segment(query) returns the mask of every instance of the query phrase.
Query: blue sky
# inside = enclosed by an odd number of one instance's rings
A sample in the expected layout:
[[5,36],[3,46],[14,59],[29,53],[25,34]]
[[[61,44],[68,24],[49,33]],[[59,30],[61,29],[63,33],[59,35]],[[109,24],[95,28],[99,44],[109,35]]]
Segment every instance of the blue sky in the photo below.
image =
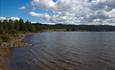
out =
[[[33,17],[28,14],[28,12],[32,10],[32,7],[31,9],[30,4],[31,0],[0,0],[0,16],[5,17],[9,17],[7,18],[13,17],[17,17],[21,18],[25,20],[29,20],[35,22],[33,21],[37,21],[40,22],[41,18],[39,21],[39,18]],[[33,11],[36,11],[34,12],[42,13],[46,13],[46,11],[42,9],[38,9]],[[25,6],[29,9],[23,10],[20,9],[21,6]],[[51,13],[53,13],[48,11],[48,13],[52,15]],[[55,1],[57,0],[53,0]]]
[[27,19],[26,17],[28,17],[28,14],[25,12],[28,10],[24,11],[20,10],[19,7],[21,6],[29,3],[29,0],[0,0],[0,16],[10,17],[15,16],[13,17],[17,17],[17,16],[22,18]]
[[16,17],[21,18],[25,20],[29,20],[33,22],[50,23],[54,23],[71,24],[91,24],[98,25],[96,24],[107,25],[115,25],[115,0],[0,0],[0,19],[11,18],[11,17],[15,18]]

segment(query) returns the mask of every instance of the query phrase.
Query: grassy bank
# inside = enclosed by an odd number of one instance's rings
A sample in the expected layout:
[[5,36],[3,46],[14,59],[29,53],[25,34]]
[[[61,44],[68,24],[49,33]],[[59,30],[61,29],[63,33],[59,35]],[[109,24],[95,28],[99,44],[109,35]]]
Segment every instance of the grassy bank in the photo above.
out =
[[31,33],[36,31],[35,25],[34,27],[31,22],[28,21],[24,22],[23,19],[18,20],[14,20],[8,19],[10,20],[5,20],[1,21],[0,19],[0,48],[9,47],[16,47],[23,46],[21,47],[26,46],[27,46],[27,44],[23,42],[22,41],[25,36]]
[[24,34],[24,32],[15,32],[14,34],[10,33],[4,33],[0,34],[0,43],[4,42],[8,42],[17,37],[20,37],[18,36]]
[[18,32],[14,34],[7,34],[9,33],[3,34],[1,34],[0,37],[0,48],[4,48],[8,47],[12,48],[10,47],[27,47],[32,45],[24,42],[23,43],[23,39],[26,38],[24,37],[33,33],[27,32]]

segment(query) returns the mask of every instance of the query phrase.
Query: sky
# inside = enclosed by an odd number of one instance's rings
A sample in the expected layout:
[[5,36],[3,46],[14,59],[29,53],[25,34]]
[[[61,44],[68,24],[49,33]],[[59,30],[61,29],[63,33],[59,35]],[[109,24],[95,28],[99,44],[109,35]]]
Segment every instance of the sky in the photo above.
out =
[[78,24],[91,25],[115,25],[115,0],[0,0],[0,20],[8,19],[12,19],[14,20],[18,19],[19,20],[21,18],[25,20],[25,21],[28,20],[32,22],[37,22],[51,24],[73,24],[80,25]]

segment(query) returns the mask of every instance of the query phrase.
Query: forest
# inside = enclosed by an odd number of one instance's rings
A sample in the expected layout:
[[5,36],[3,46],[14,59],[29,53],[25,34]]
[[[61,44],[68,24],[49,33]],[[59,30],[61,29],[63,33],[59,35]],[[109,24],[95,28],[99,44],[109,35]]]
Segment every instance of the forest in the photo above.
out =
[[31,22],[27,20],[28,21],[24,21],[23,19],[18,20],[14,20],[8,19],[10,20],[0,20],[0,42],[5,42],[9,41],[11,37],[19,36],[19,35],[23,33],[34,32],[49,31],[115,31],[115,26],[103,25],[72,25],[68,24],[68,25],[63,24],[59,24],[51,25],[47,24],[35,23],[31,23]]
[[78,25],[64,24],[60,24],[50,25],[46,24],[34,23],[33,25],[35,26],[37,30],[42,30],[40,31],[46,30],[50,30],[48,31],[53,30],[55,31],[59,29],[66,31],[115,31],[115,26],[107,25]]
[[27,20],[25,23],[23,20],[24,19],[16,20],[15,21],[10,19],[11,20],[6,20],[0,21],[0,42],[5,42],[9,41],[12,37],[16,37],[20,35],[21,34],[23,34],[27,32],[34,32],[35,30],[34,24],[33,26],[31,22]]

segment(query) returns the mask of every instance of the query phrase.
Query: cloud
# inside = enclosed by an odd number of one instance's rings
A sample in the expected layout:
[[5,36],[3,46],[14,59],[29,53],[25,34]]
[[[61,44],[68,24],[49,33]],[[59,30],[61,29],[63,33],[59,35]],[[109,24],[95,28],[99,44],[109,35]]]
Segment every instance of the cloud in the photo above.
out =
[[18,9],[23,10],[27,9],[26,8],[26,6],[22,6]]
[[20,20],[20,18],[18,17],[0,17],[0,20],[10,20],[8,19],[16,20]]
[[50,14],[44,13],[46,14],[42,14],[31,11],[30,13],[29,11],[29,15],[35,17],[39,17],[45,20],[50,21],[48,20],[52,17],[48,15]]
[[18,17],[9,17],[8,19],[16,20],[20,20],[20,18]]
[[[48,16],[51,18],[49,18],[51,22],[59,23],[72,24],[77,24],[81,23],[82,25],[82,23],[87,24],[90,22],[93,24],[96,23],[94,24],[100,23],[104,24],[105,22],[105,24],[109,22],[110,24],[112,24],[110,23],[115,24],[115,0],[58,0],[54,2],[53,0],[32,0],[31,3],[32,7],[38,9],[49,9],[53,11],[54,13],[54,15],[52,16]],[[43,16],[43,13],[42,15],[35,13],[30,13],[33,14],[35,16]],[[46,15],[45,13],[44,15]]]
[[0,17],[0,20],[6,20],[6,17]]
[[31,4],[33,7],[34,8],[41,8],[42,10],[42,8],[46,9],[51,8],[55,6],[55,3],[51,0],[32,0]]
[[104,9],[109,10],[113,10],[111,9],[115,8],[115,0],[90,0],[89,5],[91,9],[96,10]]
[[33,12],[29,12],[29,15],[36,17],[39,17],[40,15],[40,14]]

